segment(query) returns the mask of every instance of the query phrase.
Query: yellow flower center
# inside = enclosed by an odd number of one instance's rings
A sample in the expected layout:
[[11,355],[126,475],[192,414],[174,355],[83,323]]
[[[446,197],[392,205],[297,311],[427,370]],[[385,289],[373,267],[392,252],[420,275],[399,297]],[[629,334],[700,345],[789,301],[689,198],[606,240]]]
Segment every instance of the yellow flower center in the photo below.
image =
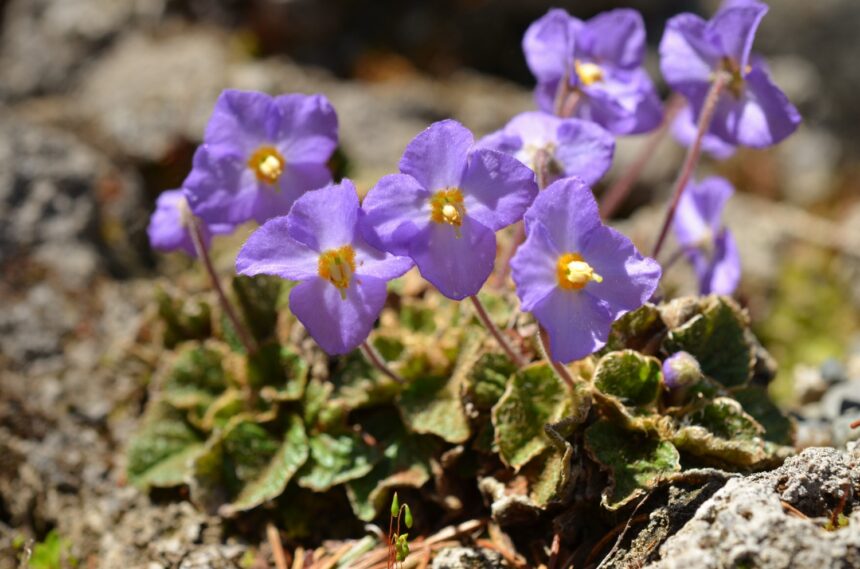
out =
[[751,72],[752,68],[749,64],[742,70],[737,62],[730,58],[724,57],[721,63],[722,69],[730,74],[730,78],[727,87],[730,92],[738,99],[742,96],[745,86],[745,76]]
[[574,60],[574,65],[576,73],[581,83],[586,86],[589,86],[595,83],[603,80],[603,70],[599,65],[589,62],[581,62],[578,60]]
[[565,253],[558,258],[557,265],[557,279],[560,286],[565,289],[572,290],[580,290],[592,281],[599,283],[603,281],[602,277],[594,272],[593,268],[577,253]]
[[258,180],[271,185],[275,184],[283,173],[286,164],[285,160],[275,147],[268,146],[262,146],[253,153],[247,162],[248,166],[255,174]]
[[351,246],[346,245],[339,248],[327,250],[320,255],[318,263],[318,273],[320,277],[327,280],[339,289],[340,295],[344,300],[346,297],[346,291],[352,280],[356,268],[355,259],[355,251]]
[[460,236],[460,228],[466,213],[462,192],[457,188],[450,188],[436,192],[430,200],[431,208],[431,221],[438,223],[445,223],[454,227],[458,237]]

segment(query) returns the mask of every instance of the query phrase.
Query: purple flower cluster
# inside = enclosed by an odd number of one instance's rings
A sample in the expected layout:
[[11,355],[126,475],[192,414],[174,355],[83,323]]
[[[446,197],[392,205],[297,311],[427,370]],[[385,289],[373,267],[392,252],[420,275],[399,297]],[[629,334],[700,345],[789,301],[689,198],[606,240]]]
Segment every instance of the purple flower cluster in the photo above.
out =
[[[654,86],[643,68],[645,33],[642,17],[634,10],[616,9],[583,22],[556,8],[530,26],[522,42],[527,63],[537,79],[536,100],[540,110],[517,115],[503,128],[476,143],[470,130],[452,119],[435,123],[408,143],[396,173],[379,179],[360,204],[355,186],[347,179],[333,186],[327,163],[338,144],[338,122],[334,109],[322,95],[269,96],[261,93],[227,90],[219,97],[183,189],[162,193],[148,230],[154,248],[196,253],[188,229],[193,218],[206,248],[213,234],[228,233],[250,219],[262,224],[241,249],[235,266],[242,275],[268,274],[300,282],[290,293],[290,308],[323,349],[334,355],[349,352],[365,341],[386,300],[386,283],[414,267],[444,295],[457,301],[478,294],[496,264],[496,232],[523,220],[526,240],[510,261],[521,309],[532,313],[549,337],[550,358],[565,362],[585,357],[605,345],[613,322],[653,296],[662,274],[656,260],[642,256],[628,238],[603,224],[591,188],[611,167],[615,146],[613,135],[644,133],[661,123],[663,111]],[[671,128],[681,142],[701,139],[704,150],[724,158],[738,145],[759,147],[774,144],[795,130],[801,117],[771,80],[762,62],[750,54],[754,33],[768,8],[755,0],[734,0],[709,21],[685,13],[670,20],[660,46],[661,67],[668,84],[688,100]],[[674,233],[700,279],[701,292],[731,293],[738,285],[740,264],[734,240],[720,222],[722,208],[733,191],[726,180],[710,178],[686,188],[678,204]],[[697,124],[716,77],[726,84],[715,105],[708,132],[697,132]]]

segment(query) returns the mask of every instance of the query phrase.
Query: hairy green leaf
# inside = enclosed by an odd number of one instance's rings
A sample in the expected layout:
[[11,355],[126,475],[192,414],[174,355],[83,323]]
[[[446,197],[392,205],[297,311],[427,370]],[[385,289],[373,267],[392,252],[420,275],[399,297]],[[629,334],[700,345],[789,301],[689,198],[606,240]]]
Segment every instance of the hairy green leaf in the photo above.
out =
[[133,436],[129,445],[127,471],[130,482],[140,488],[177,486],[186,483],[190,471],[190,462],[203,448],[203,440],[201,434],[188,423],[179,411],[165,403],[160,402],[153,405],[148,412],[139,431]]
[[573,407],[573,396],[548,364],[534,364],[514,374],[509,381],[504,394],[492,410],[492,422],[494,426],[500,458],[517,471],[552,444],[545,432],[545,424],[557,422],[571,415]]
[[680,470],[680,456],[673,443],[636,431],[628,431],[607,420],[600,420],[587,428],[585,432],[585,442],[586,448],[595,461],[599,463],[609,472],[611,482],[603,494],[602,502],[605,507],[612,510],[620,508],[646,491],[652,488],[661,480]]
[[655,402],[660,392],[662,377],[661,364],[656,358],[645,356],[632,350],[609,352],[599,360],[594,375],[594,384],[601,392],[618,398],[625,404],[635,406],[649,406]]
[[734,301],[726,297],[710,296],[701,300],[699,313],[691,317],[678,327],[671,330],[664,342],[664,348],[668,354],[684,350],[694,356],[699,362],[703,372],[727,387],[735,387],[745,385],[751,376],[755,360],[754,347],[747,342],[745,334],[748,324],[746,315]]

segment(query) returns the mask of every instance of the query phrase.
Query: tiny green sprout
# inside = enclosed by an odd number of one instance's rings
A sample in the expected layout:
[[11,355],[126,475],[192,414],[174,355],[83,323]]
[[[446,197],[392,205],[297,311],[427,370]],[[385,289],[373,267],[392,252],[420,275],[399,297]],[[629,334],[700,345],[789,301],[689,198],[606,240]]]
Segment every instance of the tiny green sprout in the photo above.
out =
[[411,510],[408,504],[404,504],[405,513],[404,518],[405,523],[407,528],[412,528],[413,522],[413,518]]
[[396,554],[396,558],[398,562],[404,562],[408,556],[410,551],[407,540],[408,540],[408,534],[403,534],[398,537],[395,544]]
[[398,517],[400,507],[397,492],[395,492],[392,499],[391,508],[391,517]]

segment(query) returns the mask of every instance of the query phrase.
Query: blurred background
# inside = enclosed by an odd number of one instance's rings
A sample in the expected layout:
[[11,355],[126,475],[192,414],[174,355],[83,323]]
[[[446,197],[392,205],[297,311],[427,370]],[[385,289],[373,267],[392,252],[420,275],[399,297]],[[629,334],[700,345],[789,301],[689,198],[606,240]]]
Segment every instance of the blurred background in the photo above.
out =
[[[102,567],[137,567],[143,558],[174,567],[192,550],[209,567],[229,550],[238,557],[243,550],[230,541],[219,550],[224,521],[206,517],[186,502],[159,502],[125,487],[122,451],[147,399],[146,380],[157,359],[144,323],[156,319],[155,290],[207,290],[203,272],[182,254],[156,255],[148,247],[145,230],[157,194],[181,185],[218,93],[228,87],[270,92],[324,92],[338,110],[342,145],[335,164],[364,190],[395,168],[406,143],[433,121],[453,116],[481,135],[502,127],[513,115],[532,108],[532,81],[519,46],[524,30],[552,6],[562,6],[581,19],[620,5],[640,9],[648,26],[648,70],[664,91],[655,50],[667,18],[686,10],[709,16],[718,6],[713,0],[567,1],[503,0],[0,0],[0,569],[16,567],[23,534],[43,540],[55,527],[82,552],[96,552]],[[726,222],[740,244],[744,275],[737,297],[749,309],[756,333],[780,366],[770,392],[798,418],[798,445],[841,444],[860,433],[847,425],[860,417],[860,78],[860,4],[857,0],[773,1],[754,46],[766,57],[775,78],[804,116],[802,128],[778,147],[762,151],[742,150],[721,164],[704,158],[697,175],[718,173],[732,180],[738,191],[728,206]],[[667,136],[613,223],[647,251],[653,243],[684,149]],[[601,192],[628,167],[648,135],[620,138],[612,172],[594,191]],[[237,249],[253,228],[245,226],[233,236],[216,240],[214,254],[224,275],[231,273]],[[678,263],[664,279],[667,295],[696,292],[690,269]]]

